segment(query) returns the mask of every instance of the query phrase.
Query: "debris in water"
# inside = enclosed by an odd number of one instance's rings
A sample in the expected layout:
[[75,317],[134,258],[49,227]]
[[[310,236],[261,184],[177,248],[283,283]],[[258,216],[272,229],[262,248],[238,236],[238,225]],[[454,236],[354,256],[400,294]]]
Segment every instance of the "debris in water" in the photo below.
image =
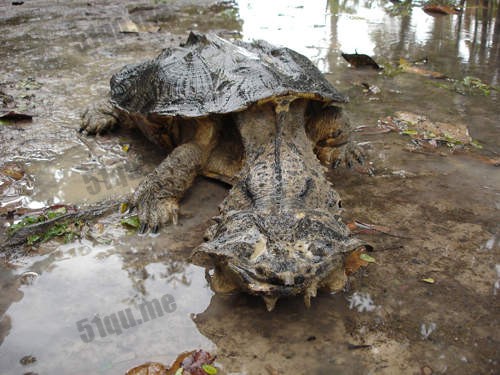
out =
[[425,323],[422,323],[420,330],[421,335],[424,340],[428,339],[432,332],[433,332],[436,330],[437,326],[434,322],[431,322],[427,327]]
[[17,181],[22,179],[25,174],[25,172],[23,168],[17,163],[6,163],[0,168],[1,173]]
[[150,362],[146,363],[131,369],[126,372],[126,375],[166,375],[167,373],[167,369],[163,364],[156,362]]
[[20,359],[20,363],[24,366],[32,364],[36,362],[37,361],[36,357],[35,357],[31,355],[26,355]]
[[448,77],[442,73],[425,69],[418,66],[414,63],[411,63],[405,59],[401,58],[399,62],[399,68],[401,71],[415,74],[424,76],[429,78],[438,79],[447,79]]
[[364,88],[364,93],[376,95],[380,93],[381,93],[381,89],[378,86],[372,85],[366,82],[362,82],[361,84]]
[[363,312],[365,311],[370,312],[374,310],[375,310],[376,306],[373,302],[371,296],[367,293],[354,292],[352,296],[348,298],[349,303],[349,308],[351,309],[356,308],[358,312]]
[[344,59],[352,66],[356,68],[372,68],[377,70],[381,70],[381,68],[372,58],[367,55],[363,54],[359,54],[358,55],[357,50],[355,54],[349,54],[343,53],[341,54]]
[[126,20],[119,23],[119,28],[121,33],[136,33],[145,32],[154,33],[159,31],[160,29],[161,28],[157,25],[150,23],[140,24],[140,25],[130,20]]
[[434,142],[431,144],[438,145],[443,144],[449,147],[468,145],[472,145],[473,141],[466,125],[458,123],[453,124],[441,122],[432,122],[426,116],[407,112],[396,112],[394,116],[379,120],[378,126],[384,128],[389,128],[402,134],[407,135],[417,142]]
[[218,373],[217,368],[212,365],[216,357],[203,350],[196,350],[194,351],[181,353],[176,359],[170,368],[160,363],[154,362],[149,362],[131,369],[126,372],[126,375],[208,375],[214,375]]
[[32,285],[35,280],[39,277],[39,274],[35,272],[31,271],[27,271],[20,275],[19,279],[20,279],[21,284],[26,285]]
[[458,14],[459,10],[456,8],[450,5],[445,4],[427,3],[429,4],[424,5],[423,10],[427,13],[433,15],[449,15]]
[[462,95],[467,96],[479,95],[488,96],[491,94],[491,91],[499,91],[500,89],[499,87],[489,85],[481,81],[478,77],[467,76],[461,80],[452,80],[452,86],[441,85],[439,86],[445,88],[450,89]]
[[203,367],[205,364],[211,367],[208,371],[213,371],[214,369],[216,374],[217,372],[216,368],[212,366],[212,365],[216,357],[207,352],[203,350],[196,350],[189,352],[183,353],[179,355],[174,363],[167,373],[168,375],[175,374],[181,367],[183,370],[182,375],[205,375],[208,373],[204,370],[209,368],[208,366]]

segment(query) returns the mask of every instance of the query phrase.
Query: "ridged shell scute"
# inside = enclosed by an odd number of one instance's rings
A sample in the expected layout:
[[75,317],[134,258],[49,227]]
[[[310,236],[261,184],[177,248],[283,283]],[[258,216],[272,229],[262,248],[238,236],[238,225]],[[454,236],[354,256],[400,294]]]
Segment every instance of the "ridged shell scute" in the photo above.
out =
[[191,33],[186,43],[178,47],[167,48],[156,58],[145,62],[126,66],[111,78],[111,100],[114,105],[125,111],[146,114],[155,114],[166,116],[200,117],[212,114],[225,114],[243,110],[253,103],[288,95],[304,97],[325,102],[344,102],[348,100],[330,84],[312,62],[302,55],[288,48],[276,47],[264,41],[248,43],[240,41],[229,41],[214,35],[204,35]]

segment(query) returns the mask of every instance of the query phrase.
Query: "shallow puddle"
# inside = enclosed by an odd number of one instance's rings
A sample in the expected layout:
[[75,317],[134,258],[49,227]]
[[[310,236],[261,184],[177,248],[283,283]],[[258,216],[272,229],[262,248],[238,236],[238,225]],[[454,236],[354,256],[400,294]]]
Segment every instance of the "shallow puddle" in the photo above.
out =
[[[246,40],[261,39],[290,47],[309,57],[337,88],[351,96],[346,108],[354,125],[375,128],[377,121],[399,111],[415,113],[449,124],[463,123],[480,146],[454,152],[448,147],[415,149],[408,134],[356,132],[376,175],[372,176],[337,169],[328,174],[343,199],[344,219],[387,226],[391,234],[358,234],[373,244],[375,263],[353,277],[346,293],[318,296],[306,310],[301,299],[279,300],[274,312],[268,314],[261,300],[244,295],[215,296],[206,284],[204,270],[186,262],[192,248],[201,242],[207,225],[227,191],[227,187],[200,178],[184,200],[180,226],[163,228],[159,236],[139,236],[121,225],[118,213],[101,219],[89,228],[89,238],[65,244],[52,240],[0,264],[0,373],[122,374],[129,368],[148,361],[171,363],[181,351],[201,348],[216,353],[220,373],[247,374],[311,373],[316,374],[451,374],[496,373],[499,365],[500,251],[499,241],[500,175],[491,160],[499,157],[499,92],[493,89],[487,97],[482,90],[462,96],[464,77],[472,76],[491,86],[500,86],[500,22],[498,2],[465,1],[462,14],[436,17],[423,12],[419,3],[338,1],[245,1],[215,6],[209,1],[181,1],[121,2],[26,2],[21,6],[0,5],[1,63],[0,91],[13,96],[21,110],[33,113],[33,122],[0,123],[0,164],[15,162],[24,169],[23,178],[0,185],[1,224],[8,225],[7,210],[63,204],[87,204],[129,193],[166,155],[135,133],[123,130],[101,137],[84,138],[77,133],[80,114],[88,105],[106,96],[110,76],[125,64],[156,56],[163,48],[183,42],[189,29],[217,32],[226,37],[239,36]],[[386,67],[385,72],[352,69],[340,54],[365,52]],[[428,58],[425,69],[445,74],[453,80],[436,80],[396,69],[402,58],[411,62]],[[154,32],[122,33],[119,26],[129,19],[141,27],[159,26]],[[366,92],[366,86],[376,86],[380,91]],[[22,358],[30,355],[37,359],[32,364]]]

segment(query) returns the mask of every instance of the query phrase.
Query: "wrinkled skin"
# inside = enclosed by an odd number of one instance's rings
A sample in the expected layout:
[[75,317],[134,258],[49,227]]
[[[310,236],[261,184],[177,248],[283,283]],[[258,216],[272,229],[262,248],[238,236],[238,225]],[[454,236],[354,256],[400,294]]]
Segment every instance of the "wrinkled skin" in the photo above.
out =
[[[263,297],[269,310],[273,309],[277,299],[282,296],[303,295],[307,306],[319,287],[333,292],[341,290],[346,282],[343,262],[346,254],[365,244],[352,237],[340,218],[341,205],[338,195],[324,175],[325,166],[351,165],[363,162],[361,153],[350,140],[349,123],[333,99],[329,100],[308,94],[278,95],[259,101],[233,113],[223,113],[191,118],[135,113],[104,102],[84,112],[81,131],[91,134],[101,133],[113,128],[118,124],[138,127],[151,141],[171,151],[167,158],[140,184],[130,202],[131,206],[137,209],[141,225],[140,232],[157,232],[161,226],[171,222],[176,224],[178,220],[179,202],[198,174],[218,179],[233,186],[220,208],[220,215],[214,219],[216,223],[207,230],[206,241],[194,250],[191,259],[193,263],[206,267],[207,275],[213,289],[218,292],[242,291]],[[134,67],[125,69],[125,77],[133,70],[136,81],[140,77]],[[340,95],[331,87],[333,97]],[[128,95],[124,89],[120,89],[120,95]],[[301,64],[310,65],[299,58]],[[250,63],[258,68],[254,59]],[[129,101],[139,102],[132,97]]]
[[[313,144],[305,132],[307,101],[298,99],[287,105],[268,105],[239,115],[239,126],[245,148],[251,150],[236,183],[223,203],[217,222],[207,232],[207,241],[195,250],[192,257],[193,262],[216,270],[210,277],[213,288],[222,292],[244,290],[249,293],[263,296],[269,309],[273,308],[277,298],[283,296],[303,294],[307,306],[319,287],[335,292],[343,288],[345,281],[343,266],[344,254],[362,246],[359,241],[349,236],[349,231],[340,218],[340,199],[323,174],[323,168],[313,150]],[[257,137],[254,130],[265,124],[274,128],[273,136]],[[330,146],[334,152],[345,157],[348,151],[337,148],[350,146],[343,140],[338,147]],[[309,119],[308,127],[313,127],[317,118]],[[341,124],[345,132],[347,123]]]

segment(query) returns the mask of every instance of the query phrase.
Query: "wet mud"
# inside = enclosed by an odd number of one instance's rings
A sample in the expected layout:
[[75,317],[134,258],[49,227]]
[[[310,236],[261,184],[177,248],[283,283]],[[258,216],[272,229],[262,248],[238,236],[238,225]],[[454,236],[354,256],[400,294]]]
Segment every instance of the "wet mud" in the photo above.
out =
[[[62,2],[34,1],[15,6],[8,2],[0,5],[1,56],[0,90],[5,107],[33,115],[32,121],[0,121],[0,217],[2,238],[19,213],[59,204],[88,204],[129,193],[165,156],[165,152],[152,146],[138,132],[121,130],[103,136],[86,138],[78,134],[80,113],[89,105],[107,95],[109,77],[124,65],[156,56],[163,48],[183,42],[189,30],[216,32],[225,37],[260,38],[295,49],[309,57],[336,87],[351,97],[346,108],[354,125],[376,129],[377,121],[400,111],[425,115],[434,121],[465,124],[479,147],[416,147],[409,134],[358,131],[354,136],[366,152],[373,176],[350,170],[331,170],[328,175],[343,200],[343,220],[377,224],[390,229],[389,234],[371,232],[356,234],[372,244],[374,262],[351,277],[347,290],[334,295],[320,294],[306,310],[301,299],[280,299],[274,311],[268,314],[262,300],[244,295],[215,296],[206,283],[204,270],[186,262],[192,248],[202,241],[204,231],[227,192],[227,186],[200,178],[184,199],[179,227],[164,227],[158,236],[139,236],[121,224],[119,212],[86,225],[84,238],[67,243],[57,240],[26,247],[14,257],[3,254],[0,267],[0,373],[122,374],[129,368],[148,361],[171,363],[181,351],[200,348],[217,354],[216,364],[221,374],[498,374],[500,354],[500,246],[499,241],[500,175],[492,160],[499,157],[499,92],[464,94],[456,83],[473,76],[490,86],[500,86],[500,22],[498,2],[463,2],[464,11],[457,15],[436,17],[423,12],[417,4],[347,1],[290,2],[242,1],[216,4],[203,0],[121,2],[110,0],[101,2],[73,1]],[[426,69],[443,73],[454,81],[440,81],[396,69],[401,58],[415,62],[427,57]],[[340,55],[357,52],[372,56],[385,71],[355,70]],[[101,332],[99,322],[126,313],[128,308],[144,321],[126,328],[109,325]],[[175,308],[144,317],[140,306],[168,295],[175,300]],[[95,337],[87,335],[89,324]],[[367,91],[365,84],[379,89]]]

